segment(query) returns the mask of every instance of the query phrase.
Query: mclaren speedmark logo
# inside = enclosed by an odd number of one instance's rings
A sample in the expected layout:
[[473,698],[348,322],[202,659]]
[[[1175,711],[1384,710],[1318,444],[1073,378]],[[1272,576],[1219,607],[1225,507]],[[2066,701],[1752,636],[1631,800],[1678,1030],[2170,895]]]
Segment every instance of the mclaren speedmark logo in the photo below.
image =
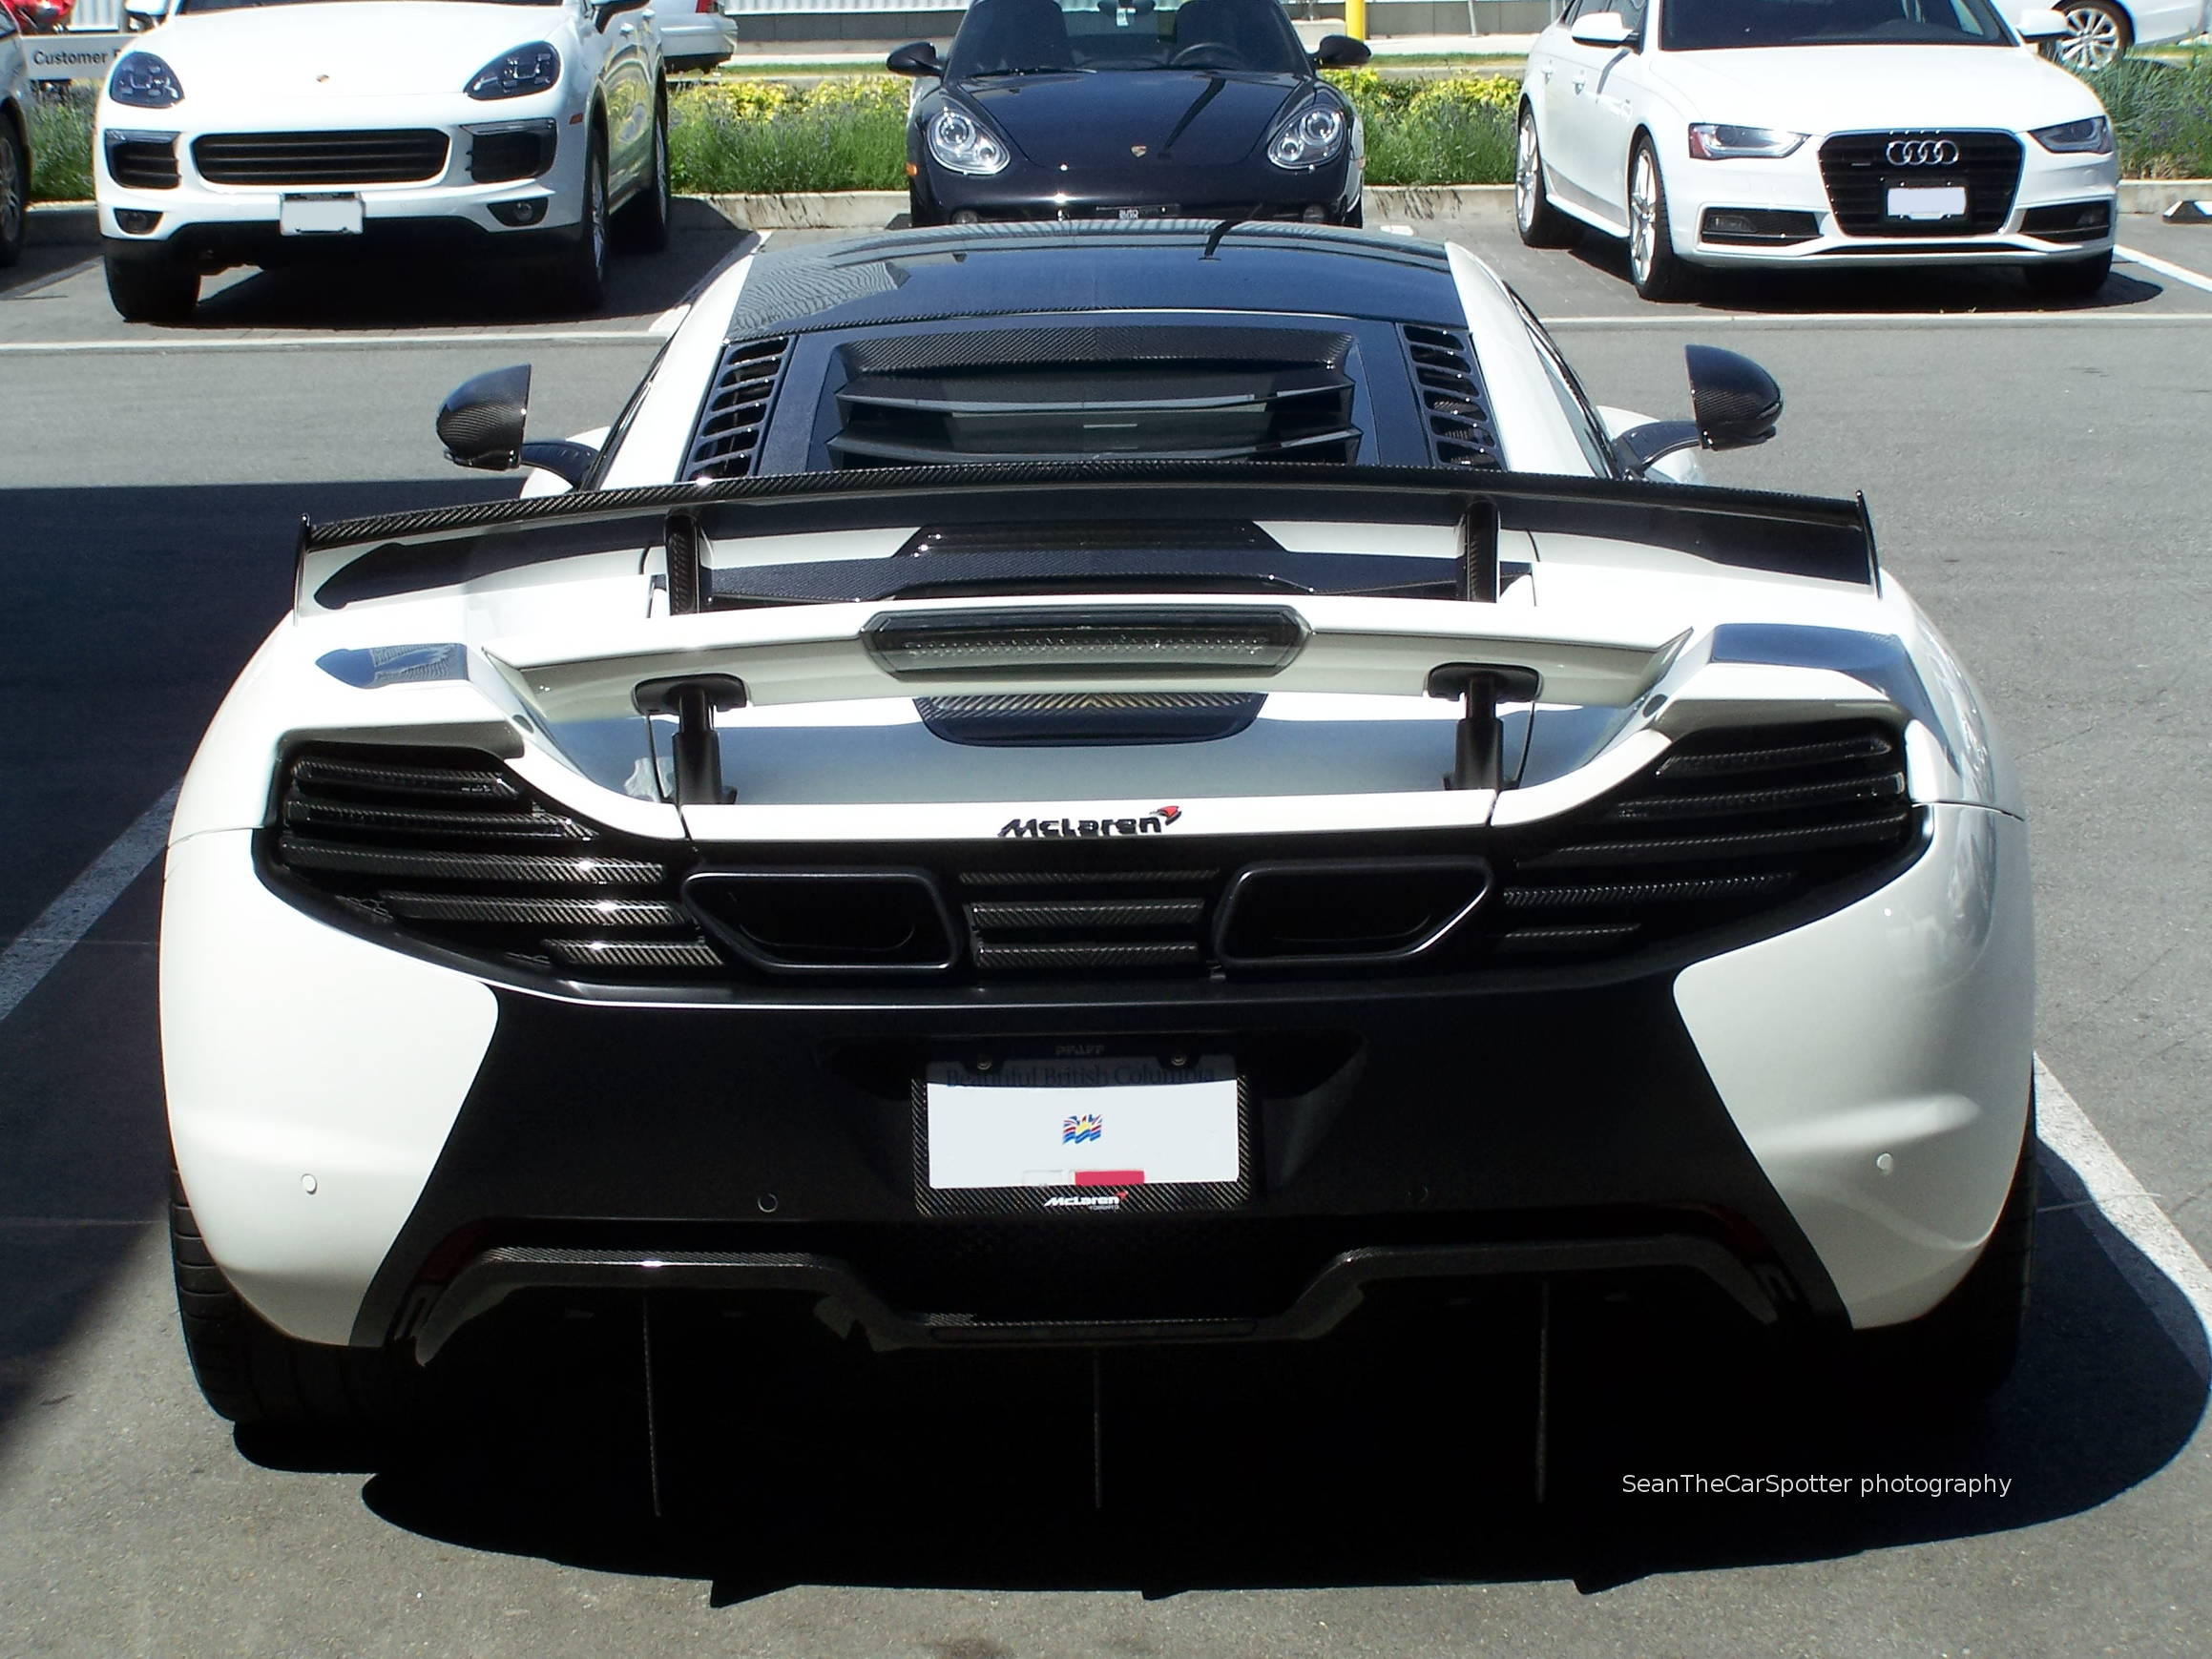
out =
[[1096,839],[1161,833],[1180,818],[1179,805],[1161,805],[1146,815],[1089,818],[1017,818],[1010,819],[997,833],[998,839]]

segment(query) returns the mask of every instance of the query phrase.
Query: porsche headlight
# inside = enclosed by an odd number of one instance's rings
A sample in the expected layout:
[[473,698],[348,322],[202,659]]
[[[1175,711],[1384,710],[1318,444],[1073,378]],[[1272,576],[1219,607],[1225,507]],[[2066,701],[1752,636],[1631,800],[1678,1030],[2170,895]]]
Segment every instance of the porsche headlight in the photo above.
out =
[[1342,152],[1346,139],[1347,124],[1342,113],[1331,105],[1316,103],[1298,112],[1279,127],[1266,145],[1267,159],[1284,169],[1306,169],[1329,161]]
[[516,97],[550,90],[557,84],[561,71],[561,59],[554,46],[543,41],[523,45],[492,60],[471,77],[466,88],[467,96],[480,100],[495,100]]
[[181,102],[185,93],[174,70],[161,58],[148,52],[126,52],[116,63],[111,74],[107,93],[116,102],[139,108],[165,109]]
[[1778,129],[1696,122],[1688,128],[1688,150],[1691,156],[1698,159],[1779,158],[1791,155],[1805,141],[1807,135]]
[[942,109],[927,125],[927,140],[931,156],[944,167],[959,173],[977,176],[994,175],[1005,169],[1011,157],[1007,146],[981,122],[959,109],[949,106]]
[[2113,130],[2108,117],[2100,115],[2031,131],[2031,135],[2044,149],[2055,153],[2111,154],[2115,147]]

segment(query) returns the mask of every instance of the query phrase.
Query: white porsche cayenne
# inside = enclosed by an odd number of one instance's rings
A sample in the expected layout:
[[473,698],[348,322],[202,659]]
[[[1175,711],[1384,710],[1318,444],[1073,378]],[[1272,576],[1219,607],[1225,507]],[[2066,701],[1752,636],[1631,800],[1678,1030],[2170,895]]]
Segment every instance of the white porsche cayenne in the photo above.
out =
[[2016,264],[2038,292],[2055,297],[2095,294],[2108,276],[2117,223],[2118,164],[2112,122],[2087,85],[2038,55],[2030,42],[2058,35],[2064,23],[2055,11],[2024,11],[2014,27],[1986,0],[1575,0],[1531,51],[1517,139],[1515,199],[1519,233],[1529,245],[1561,245],[1585,224],[1628,240],[1632,280],[1647,300],[1689,299],[1703,268],[1746,265]]
[[531,257],[531,303],[588,311],[601,301],[610,225],[634,246],[656,249],[665,242],[670,190],[661,50],[645,0],[184,0],[173,17],[116,61],[98,107],[95,181],[109,290],[117,310],[131,321],[179,321],[195,307],[202,276],[227,268],[385,252]]

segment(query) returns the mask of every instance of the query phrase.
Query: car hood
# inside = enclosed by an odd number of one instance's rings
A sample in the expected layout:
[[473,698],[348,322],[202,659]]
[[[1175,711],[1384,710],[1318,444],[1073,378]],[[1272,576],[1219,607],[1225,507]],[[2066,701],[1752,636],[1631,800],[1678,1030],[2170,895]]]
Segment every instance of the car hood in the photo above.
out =
[[1900,45],[1729,50],[1659,55],[1661,78],[1679,91],[1680,106],[1699,119],[1814,133],[1949,127],[2025,130],[2090,116],[2102,111],[2096,94],[2070,73],[2025,50]]
[[286,4],[177,17],[136,43],[171,64],[186,91],[187,108],[217,96],[259,103],[313,96],[337,98],[462,92],[469,79],[491,58],[523,43],[558,37],[567,12],[554,6],[467,3],[463,0],[334,0],[325,4]]
[[1167,162],[1200,166],[1235,163],[1250,156],[1267,135],[1276,116],[1303,93],[1307,83],[1294,75],[1232,75],[1195,71],[1159,70],[1139,72],[1084,72],[963,81],[957,88],[1021,154],[1039,166],[1081,168]]

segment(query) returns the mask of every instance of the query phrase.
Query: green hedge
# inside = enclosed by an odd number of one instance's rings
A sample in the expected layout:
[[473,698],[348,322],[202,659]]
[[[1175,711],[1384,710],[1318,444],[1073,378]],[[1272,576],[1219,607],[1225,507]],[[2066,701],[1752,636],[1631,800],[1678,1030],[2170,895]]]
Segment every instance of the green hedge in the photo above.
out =
[[[735,80],[677,89],[670,105],[672,170],[677,190],[700,194],[903,189],[907,81],[887,74],[825,78],[804,93],[779,81]],[[1508,76],[1484,75],[1423,81],[1391,79],[1364,69],[1330,74],[1363,114],[1367,132],[1368,182],[1379,185],[1509,182],[1519,82]],[[2123,173],[2132,177],[2212,177],[2212,53],[2201,52],[2180,65],[2132,57],[2088,79],[2111,111],[2119,132]],[[31,113],[35,199],[67,199],[90,197],[91,106],[88,95],[62,103],[36,102]]]

